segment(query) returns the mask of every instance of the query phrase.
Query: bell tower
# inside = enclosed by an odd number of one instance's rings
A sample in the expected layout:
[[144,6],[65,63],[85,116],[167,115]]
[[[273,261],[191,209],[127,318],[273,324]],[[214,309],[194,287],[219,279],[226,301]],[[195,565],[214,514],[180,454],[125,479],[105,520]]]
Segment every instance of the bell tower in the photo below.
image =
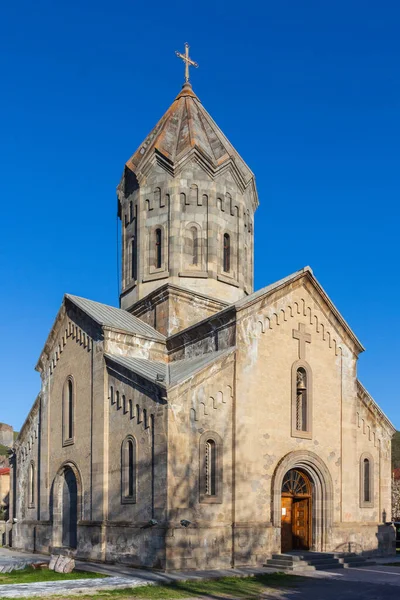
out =
[[253,291],[253,223],[258,201],[254,175],[201,104],[190,83],[186,81],[172,105],[126,164],[118,190],[118,212],[122,225],[122,286],[120,298],[120,307],[145,320],[167,336],[209,316]]

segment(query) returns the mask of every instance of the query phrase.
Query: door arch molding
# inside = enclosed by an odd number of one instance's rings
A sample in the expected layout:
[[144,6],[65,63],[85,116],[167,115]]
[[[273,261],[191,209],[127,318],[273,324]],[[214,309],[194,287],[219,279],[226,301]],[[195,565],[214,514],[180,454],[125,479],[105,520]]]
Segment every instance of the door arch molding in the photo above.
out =
[[325,551],[330,537],[333,520],[333,484],[331,475],[327,467],[320,457],[311,451],[303,450],[299,450],[286,454],[278,464],[275,470],[272,480],[272,521],[274,526],[281,528],[282,503],[281,498],[283,478],[288,471],[292,469],[296,469],[303,470],[309,477],[313,487],[312,518],[312,532],[311,549],[315,551]]
[[77,465],[72,461],[65,461],[59,468],[53,481],[51,493],[51,500],[50,505],[51,509],[52,531],[52,543],[53,547],[61,547],[63,544],[63,488],[65,479],[65,475],[68,470],[72,471],[75,478],[77,490],[76,493],[77,499],[76,514],[77,523],[83,519],[83,494],[82,479],[80,471]]

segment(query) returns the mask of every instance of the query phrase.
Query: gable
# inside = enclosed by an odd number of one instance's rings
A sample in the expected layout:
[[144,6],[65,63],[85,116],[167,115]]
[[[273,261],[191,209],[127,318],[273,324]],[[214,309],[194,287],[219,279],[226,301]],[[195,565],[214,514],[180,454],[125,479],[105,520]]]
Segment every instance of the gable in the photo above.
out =
[[333,348],[336,355],[346,347],[356,356],[365,349],[338,310],[315,278],[309,266],[304,269],[265,288],[240,301],[235,305],[238,312],[238,323],[246,318],[249,327],[253,326],[255,332],[263,333],[267,330],[278,327],[289,320],[294,321],[300,319]]

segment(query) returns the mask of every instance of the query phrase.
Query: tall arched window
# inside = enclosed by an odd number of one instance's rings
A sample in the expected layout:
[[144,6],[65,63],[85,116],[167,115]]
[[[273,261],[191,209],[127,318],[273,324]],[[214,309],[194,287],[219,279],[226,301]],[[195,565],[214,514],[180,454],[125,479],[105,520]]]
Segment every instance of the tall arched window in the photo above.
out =
[[35,466],[33,462],[31,462],[29,466],[28,490],[28,506],[29,508],[33,508],[35,504]]
[[371,455],[364,453],[360,459],[360,507],[373,507],[373,459]]
[[110,386],[110,401],[112,405],[113,405],[115,401],[114,398],[114,387],[112,386]]
[[203,433],[200,439],[200,502],[205,503],[222,503],[222,490],[223,486],[222,475],[222,440],[217,433],[208,431]]
[[199,245],[198,232],[197,228],[193,226],[190,230],[191,240],[191,257],[192,265],[196,265],[197,267],[199,260]]
[[137,250],[136,239],[134,236],[131,241],[131,276],[132,280],[136,280],[137,278]]
[[120,392],[118,391],[116,391],[116,401],[117,409],[120,409],[121,408],[120,399]]
[[208,439],[205,444],[205,494],[208,496],[216,496],[216,445],[214,439]]
[[122,442],[121,455],[121,499],[122,503],[136,503],[137,487],[137,446],[135,438],[133,436],[129,436]]
[[312,435],[312,374],[309,366],[305,361],[301,360],[295,363],[292,367],[292,436],[311,439]]
[[75,399],[74,384],[73,379],[70,375],[65,382],[63,390],[63,444],[67,445],[73,443],[74,433],[74,413]]
[[296,431],[307,431],[307,374],[303,366],[297,369],[296,380]]
[[162,231],[159,227],[155,231],[155,267],[157,268],[161,268],[162,266]]
[[229,234],[225,233],[223,239],[223,268],[224,272],[229,272],[230,270],[230,238]]

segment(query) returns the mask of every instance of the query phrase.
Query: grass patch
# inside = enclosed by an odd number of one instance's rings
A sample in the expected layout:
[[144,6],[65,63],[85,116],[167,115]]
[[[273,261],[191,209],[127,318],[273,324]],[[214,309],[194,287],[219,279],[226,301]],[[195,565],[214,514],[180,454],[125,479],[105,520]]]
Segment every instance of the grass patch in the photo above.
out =
[[40,569],[35,569],[32,567],[26,567],[25,569],[19,570],[15,570],[9,573],[0,574],[0,585],[29,583],[38,582],[69,580],[83,579],[102,578],[106,577],[106,575],[96,573],[81,571],[75,571],[69,574],[57,573],[46,568]]
[[221,599],[243,598],[248,599],[258,599],[262,593],[273,590],[288,588],[294,588],[300,579],[296,576],[279,573],[274,573],[245,578],[231,577],[226,577],[216,580],[209,580],[178,582],[154,586],[152,585],[114,590],[105,590],[101,592],[79,595],[80,600],[128,600],[132,599],[143,600],[151,599],[158,600],[175,600],[195,598],[197,599],[209,597]]

